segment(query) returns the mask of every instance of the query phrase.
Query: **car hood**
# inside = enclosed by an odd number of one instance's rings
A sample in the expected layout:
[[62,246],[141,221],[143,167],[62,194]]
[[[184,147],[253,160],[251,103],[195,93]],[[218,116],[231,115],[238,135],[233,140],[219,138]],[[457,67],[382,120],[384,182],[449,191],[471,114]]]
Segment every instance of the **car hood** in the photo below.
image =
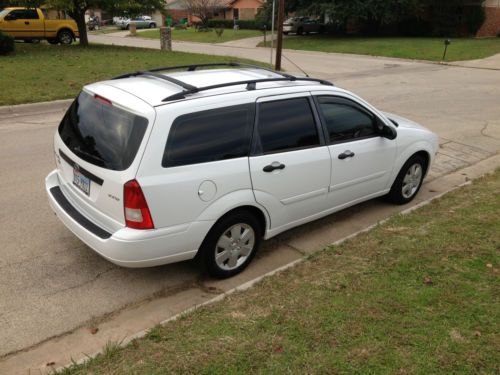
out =
[[428,129],[421,125],[413,121],[408,119],[391,113],[385,112],[382,113],[390,120],[396,121],[398,129],[399,128],[412,128],[417,129],[428,130]]

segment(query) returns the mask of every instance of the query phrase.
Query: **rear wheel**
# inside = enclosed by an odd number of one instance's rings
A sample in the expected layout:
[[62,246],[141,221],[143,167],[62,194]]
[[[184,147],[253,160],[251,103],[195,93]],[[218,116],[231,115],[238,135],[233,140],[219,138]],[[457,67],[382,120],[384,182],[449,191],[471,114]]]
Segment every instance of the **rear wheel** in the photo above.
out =
[[414,155],[404,164],[392,186],[390,191],[387,196],[388,199],[394,203],[399,204],[404,204],[409,202],[414,199],[414,198],[420,189],[425,174],[426,162],[422,156],[418,155]]
[[154,23],[150,23],[149,26],[149,28],[156,28],[156,24]]
[[246,211],[241,211],[228,215],[215,224],[205,239],[200,249],[203,263],[210,275],[219,278],[226,278],[237,274],[244,270],[251,261],[260,245],[262,234],[261,226],[257,218],[252,214]]
[[71,31],[67,30],[61,30],[58,34],[58,42],[64,45],[68,45],[72,43],[74,38],[73,34]]
[[299,27],[297,31],[298,36],[299,35],[303,35],[304,31],[305,30],[301,27]]

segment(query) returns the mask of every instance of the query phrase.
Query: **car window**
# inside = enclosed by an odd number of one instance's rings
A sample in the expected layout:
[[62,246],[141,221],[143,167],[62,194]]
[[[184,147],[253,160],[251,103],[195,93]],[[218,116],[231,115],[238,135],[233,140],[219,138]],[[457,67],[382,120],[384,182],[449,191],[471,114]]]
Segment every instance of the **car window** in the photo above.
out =
[[254,104],[249,104],[199,112],[181,116],[174,121],[169,134],[162,162],[162,167],[168,167],[215,161],[248,156],[249,152],[251,135],[254,119]]
[[39,19],[38,12],[34,9],[17,9],[19,10],[14,10],[9,14],[15,17],[17,19]]
[[257,145],[255,151],[257,153],[271,153],[318,146],[320,143],[316,124],[308,98],[295,98],[291,99],[260,103],[259,105]]
[[333,143],[352,140],[369,137],[377,135],[375,128],[375,120],[373,116],[364,110],[356,103],[348,99],[324,96],[318,98],[319,107],[328,131],[330,143]]

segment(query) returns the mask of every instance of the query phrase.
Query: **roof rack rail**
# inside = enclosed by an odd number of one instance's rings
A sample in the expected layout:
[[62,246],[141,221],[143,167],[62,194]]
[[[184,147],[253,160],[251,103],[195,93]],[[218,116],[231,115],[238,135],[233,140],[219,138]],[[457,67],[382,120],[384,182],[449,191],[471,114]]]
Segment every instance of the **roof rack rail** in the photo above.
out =
[[269,78],[250,80],[239,81],[207,86],[201,87],[194,87],[194,89],[186,89],[180,92],[167,97],[162,100],[162,102],[166,102],[176,100],[185,99],[186,95],[197,93],[201,91],[205,91],[219,88],[226,87],[242,85],[247,85],[246,90],[256,90],[256,83],[275,82],[305,81],[312,82],[316,82],[324,85],[333,86],[331,82],[325,80],[312,78],[304,78],[292,76],[287,77],[279,78]]
[[[209,63],[161,67],[152,69],[145,71],[139,71],[125,74],[118,76],[112,79],[118,79],[144,75],[153,77],[167,81],[183,88],[184,90],[178,93],[168,96],[161,101],[166,102],[175,100],[184,99],[186,95],[193,94],[201,91],[205,91],[225,87],[243,85],[247,85],[246,90],[256,90],[256,83],[291,81],[303,81],[316,82],[324,85],[333,86],[331,82],[325,80],[306,77],[298,77],[258,65],[235,62],[224,62],[220,63]],[[186,83],[166,75],[160,74],[158,72],[166,71],[179,70],[194,71],[199,68],[222,67],[224,66],[259,69],[280,75],[281,77],[268,78],[231,82],[220,84],[201,87],[197,87]]]
[[192,90],[196,89],[196,87],[176,79],[168,76],[149,71],[136,71],[138,72],[129,73],[119,76],[112,78],[114,79],[118,79],[139,76],[149,76],[164,80],[174,84],[183,88],[186,90]]

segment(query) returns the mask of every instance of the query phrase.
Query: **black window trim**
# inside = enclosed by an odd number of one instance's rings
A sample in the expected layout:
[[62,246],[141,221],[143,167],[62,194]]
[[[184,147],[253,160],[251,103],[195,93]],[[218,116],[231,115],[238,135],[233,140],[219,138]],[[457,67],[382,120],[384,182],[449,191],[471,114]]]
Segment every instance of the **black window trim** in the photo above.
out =
[[[324,94],[313,94],[313,99],[318,115],[321,120],[322,127],[324,136],[327,141],[327,145],[333,145],[353,142],[361,140],[380,137],[381,135],[377,133],[376,125],[376,121],[380,121],[384,123],[377,115],[361,104],[350,98],[338,95]],[[330,137],[326,121],[322,112],[320,108],[319,97],[326,97],[334,99],[340,99],[345,100],[353,104],[352,107],[357,109],[369,116],[373,118],[373,124],[375,132],[373,135],[369,135],[357,138],[346,140],[334,141],[330,141]],[[340,104],[346,104],[338,102]]]
[[[323,147],[327,145],[322,124],[320,118],[320,116],[310,92],[303,95],[286,97],[284,98],[278,98],[282,95],[272,96],[273,100],[258,101],[261,99],[267,99],[270,97],[257,98],[255,104],[255,120],[252,135],[252,142],[250,150],[250,156],[259,156],[290,152]],[[260,107],[261,104],[272,102],[283,101],[294,99],[298,99],[299,98],[303,98],[307,99],[309,105],[313,116],[319,140],[319,145],[299,147],[269,152],[264,153],[261,145],[258,144],[257,140],[259,137],[258,130]]]
[[[190,111],[177,115],[172,121],[169,128],[163,151],[160,162],[161,167],[165,169],[205,164],[210,163],[219,162],[227,160],[233,160],[241,158],[248,158],[251,152],[252,145],[253,141],[255,121],[256,115],[256,110],[253,102],[246,102],[242,103],[229,105],[207,109],[202,109],[191,112]],[[203,112],[218,110],[225,110],[236,107],[240,107],[241,106],[248,106],[248,108],[251,112],[250,115],[254,117],[254,121],[250,121],[251,123],[251,128],[249,131],[247,153],[244,155],[232,158],[225,159],[211,160],[192,163],[184,163],[176,165],[165,165],[164,160],[165,155],[167,146],[171,135],[171,131],[174,124],[178,119],[184,116],[188,116],[197,114]]]

